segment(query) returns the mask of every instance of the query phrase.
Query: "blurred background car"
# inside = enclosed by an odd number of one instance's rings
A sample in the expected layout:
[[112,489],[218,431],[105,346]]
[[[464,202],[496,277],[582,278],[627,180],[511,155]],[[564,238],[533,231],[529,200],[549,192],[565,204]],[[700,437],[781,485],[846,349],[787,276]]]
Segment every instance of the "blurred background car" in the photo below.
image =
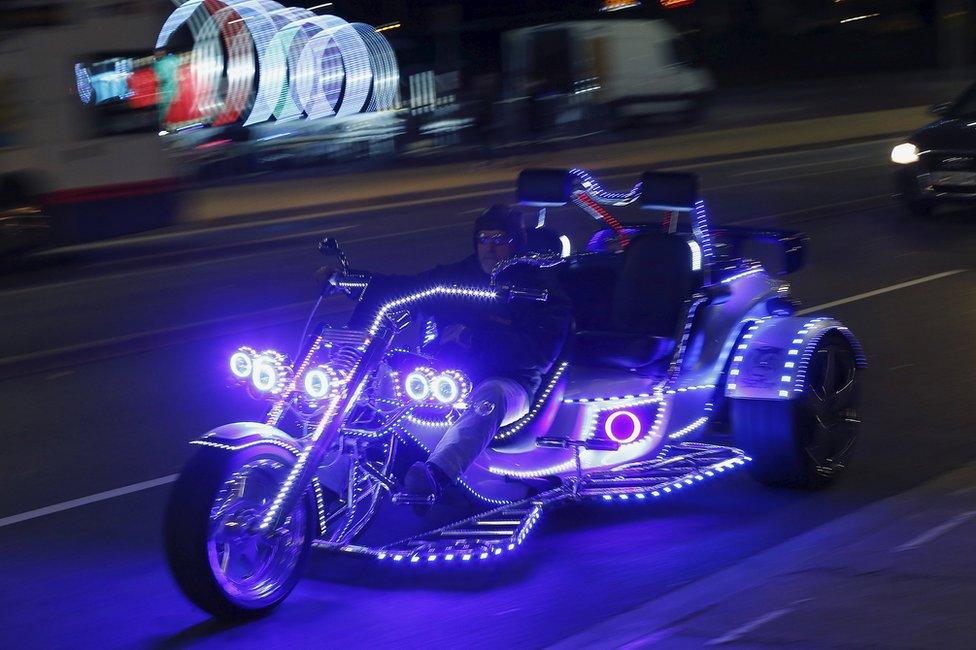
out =
[[892,162],[897,166],[895,176],[897,190],[906,208],[917,216],[928,216],[938,205],[976,202],[976,83],[952,101],[936,105],[930,110],[940,118],[927,125],[893,148],[891,155]]

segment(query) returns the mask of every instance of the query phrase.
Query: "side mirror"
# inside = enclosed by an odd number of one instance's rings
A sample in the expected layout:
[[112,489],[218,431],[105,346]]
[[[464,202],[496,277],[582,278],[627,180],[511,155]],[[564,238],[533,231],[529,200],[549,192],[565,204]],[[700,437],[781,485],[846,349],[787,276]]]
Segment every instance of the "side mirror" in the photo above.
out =
[[946,115],[951,107],[951,102],[943,102],[934,105],[930,107],[929,112],[932,114],[941,116]]
[[347,258],[344,252],[339,245],[337,240],[333,237],[325,237],[318,245],[318,251],[323,254],[337,257],[344,273],[348,273],[349,267]]

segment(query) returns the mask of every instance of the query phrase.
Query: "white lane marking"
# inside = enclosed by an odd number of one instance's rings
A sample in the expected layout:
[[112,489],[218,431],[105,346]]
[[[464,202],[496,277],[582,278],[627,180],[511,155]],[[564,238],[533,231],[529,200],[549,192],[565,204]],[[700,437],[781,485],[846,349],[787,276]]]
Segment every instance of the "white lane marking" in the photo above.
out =
[[956,496],[960,495],[965,494],[972,491],[976,491],[976,486],[967,486],[958,489],[950,493],[952,496]]
[[892,552],[901,552],[914,549],[936,539],[951,530],[965,523],[976,516],[976,510],[966,512],[962,513],[945,522],[926,531],[909,541],[892,549]]
[[859,160],[877,158],[871,155],[858,156],[806,163],[794,165],[782,166],[774,168],[767,168],[736,173],[729,175],[730,178],[757,175],[796,169],[836,164],[843,162]]
[[861,300],[925,283],[966,272],[966,269],[956,269],[919,278],[848,297],[801,310],[796,312],[797,315],[805,315],[817,311]]
[[791,607],[774,610],[757,618],[752,621],[734,629],[722,636],[709,640],[705,645],[710,646],[715,645],[719,645],[735,641],[747,634],[768,623],[794,611],[796,609]]
[[720,229],[724,225],[737,225],[778,218],[813,212],[827,208],[847,206],[859,203],[874,201],[878,199],[890,199],[890,194],[885,194],[881,195],[873,195],[856,199],[849,200],[826,204],[811,206],[794,210],[748,218],[728,221],[721,224],[715,226]]
[[71,375],[75,373],[75,370],[63,370],[65,371],[56,372],[52,374],[45,377],[45,381],[51,381],[66,377]]
[[125,495],[150,489],[175,482],[179,474],[172,474],[166,476],[106,491],[10,516],[0,519],[0,528],[42,517],[52,514],[107,500]]
[[[67,286],[104,281],[111,281],[126,277],[164,273],[166,268],[154,268],[138,269],[76,280],[71,280],[27,287],[0,291],[0,298],[25,293],[50,289],[59,289]],[[466,222],[439,226],[400,231],[345,240],[341,243],[345,245],[394,237],[448,229],[470,224]],[[179,265],[180,271],[195,268],[237,260],[280,254],[281,250],[269,250],[204,260]],[[311,239],[335,233],[342,228],[333,228],[323,231],[308,231],[301,234]],[[149,259],[154,256],[141,256],[114,263],[129,263]],[[193,252],[200,249],[184,251]]]
[[875,164],[833,169],[775,177],[744,182],[713,186],[703,185],[704,192],[721,190],[765,184],[773,184],[782,181],[793,180],[818,176],[822,176],[842,172],[847,172],[880,167],[890,167],[888,162]]
[[[812,148],[742,157],[698,163],[660,167],[661,170],[675,170],[700,169],[735,164],[780,157],[800,156],[816,152],[852,148],[891,142],[892,138],[879,138],[879,139],[834,146],[830,145]],[[601,180],[623,178],[633,176],[633,172],[600,176]]]

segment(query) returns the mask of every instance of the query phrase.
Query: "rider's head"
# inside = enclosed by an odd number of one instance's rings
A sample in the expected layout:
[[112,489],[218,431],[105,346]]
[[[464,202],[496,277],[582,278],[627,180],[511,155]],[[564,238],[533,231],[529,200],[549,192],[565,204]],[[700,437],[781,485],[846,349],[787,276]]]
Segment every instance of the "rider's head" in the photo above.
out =
[[523,218],[520,212],[504,205],[496,204],[487,209],[475,222],[474,239],[478,260],[483,271],[490,274],[500,261],[513,257],[525,246],[527,236]]

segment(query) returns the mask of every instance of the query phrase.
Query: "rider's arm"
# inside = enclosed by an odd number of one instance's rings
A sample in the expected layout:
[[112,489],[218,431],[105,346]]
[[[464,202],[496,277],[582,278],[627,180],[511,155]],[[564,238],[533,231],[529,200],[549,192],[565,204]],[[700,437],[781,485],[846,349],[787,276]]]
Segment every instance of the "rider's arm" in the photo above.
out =
[[511,322],[477,330],[470,333],[470,351],[475,358],[484,357],[498,364],[513,367],[525,367],[546,368],[555,361],[568,335],[571,319],[570,305],[568,299],[555,282],[541,282],[536,288],[546,288],[550,297],[544,302],[526,301],[513,304]]

